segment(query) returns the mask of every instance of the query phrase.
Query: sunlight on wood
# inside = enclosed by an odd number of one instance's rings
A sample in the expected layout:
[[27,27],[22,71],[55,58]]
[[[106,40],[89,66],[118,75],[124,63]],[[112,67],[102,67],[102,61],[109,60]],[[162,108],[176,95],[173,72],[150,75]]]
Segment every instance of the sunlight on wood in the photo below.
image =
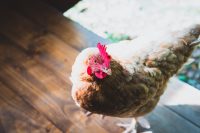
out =
[[181,81],[174,77],[173,77],[168,84],[167,89],[165,93],[161,98],[161,103],[162,103],[166,105],[196,105],[200,105],[200,91],[193,87]]

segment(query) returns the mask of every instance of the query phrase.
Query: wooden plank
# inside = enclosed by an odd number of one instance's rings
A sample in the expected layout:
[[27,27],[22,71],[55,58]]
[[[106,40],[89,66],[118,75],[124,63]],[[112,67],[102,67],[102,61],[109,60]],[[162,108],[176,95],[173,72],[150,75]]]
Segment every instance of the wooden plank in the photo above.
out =
[[[3,15],[1,16],[8,16],[11,18],[4,18],[0,23],[0,29],[1,27],[0,33],[6,36],[26,51],[29,55],[34,57],[34,58],[42,61],[40,62],[45,64],[45,63],[52,68],[56,68],[56,71],[60,72],[64,77],[68,79],[66,76],[66,73],[68,74],[67,76],[69,76],[70,71],[71,73],[71,68],[65,65],[67,62],[70,67],[72,65],[78,52],[78,51],[74,49],[53,35],[48,33],[45,29],[41,29],[31,22],[24,17],[16,13],[6,9],[1,8],[1,12]],[[42,53],[47,53],[48,55],[47,57],[45,54]],[[14,27],[17,25],[17,28]],[[39,31],[37,30],[40,29]]]
[[31,20],[31,21],[44,28],[56,35],[59,38],[69,45],[72,46],[77,49],[80,50],[89,46],[97,46],[95,45],[99,42],[105,43],[108,43],[108,41],[96,35],[90,31],[84,28],[80,25],[66,18],[60,13],[53,8],[47,5],[40,1],[30,0],[29,1],[23,0],[10,0],[10,4],[8,0],[7,3],[11,6],[13,7],[11,8],[19,12]]
[[[65,79],[68,83],[68,77],[67,77],[71,71],[71,66],[73,62],[73,60],[77,54],[76,50],[70,47],[56,37],[48,33],[44,34],[37,38],[37,34],[34,41],[31,37],[30,41],[23,38],[23,34],[26,39],[26,34],[33,33],[31,32],[35,33],[31,30],[36,30],[38,29],[33,29],[29,27],[26,28],[21,28],[17,29],[13,28],[11,33],[3,30],[0,31],[3,34],[8,38],[16,43],[16,44],[21,47],[18,49],[22,48],[22,51],[17,52],[16,55],[20,55],[17,53],[23,53],[23,49],[30,57],[33,57],[38,63],[43,64],[46,68],[39,67],[41,65],[37,64],[31,63],[30,62],[25,64],[27,66],[24,68],[29,68],[30,73],[41,81],[46,81],[45,77],[53,77],[50,75],[55,75],[56,78],[60,79],[59,76],[61,75],[63,76],[61,80]],[[93,130],[94,128],[98,129],[99,127],[96,125],[95,127],[96,122],[101,126],[105,126],[105,129],[112,132],[113,131],[119,131],[121,130],[117,127],[116,127],[113,119],[106,119],[106,121],[101,119],[97,117],[94,117],[92,121],[89,123],[87,123],[87,126],[91,124],[93,128],[92,128],[88,130]],[[56,95],[61,94],[63,94],[56,97],[60,102],[61,100],[59,99],[65,98],[65,96],[70,96],[71,98],[70,94],[66,94],[62,92],[68,89],[67,92],[71,92],[71,86],[69,87],[63,84],[57,83],[56,84],[52,81],[51,80],[47,80],[49,82],[45,82],[42,84],[48,85],[55,88],[56,90],[58,87],[55,87],[59,85],[59,89],[63,89],[64,90]],[[74,110],[74,108],[70,107],[68,102],[67,104],[65,99],[61,102],[66,104],[69,105],[64,107],[70,110]],[[22,38],[18,38],[14,35],[16,34],[11,34],[12,32],[17,33],[18,32],[21,34]],[[113,124],[114,128],[110,128],[106,122],[114,123]],[[3,26],[7,27],[8,26],[12,27],[12,24],[8,25],[5,23]],[[49,69],[54,72],[53,73],[47,72]],[[19,57],[23,59],[27,58],[24,54],[24,57]],[[71,114],[66,111],[65,113],[71,116]],[[37,66],[37,68],[37,69],[36,69],[30,66]],[[74,102],[71,100],[72,105],[75,106]],[[16,18],[16,20],[19,15],[15,14]],[[25,25],[29,25],[29,22],[28,24],[27,20]],[[20,17],[20,19],[24,19],[26,18]],[[10,16],[13,14],[11,11]],[[57,91],[53,91],[53,93],[57,92],[58,90]],[[63,107],[63,104],[59,106]],[[27,60],[32,60],[31,58]],[[43,88],[45,87],[41,87],[39,88]],[[88,120],[84,120],[82,121],[86,121]],[[88,129],[87,127],[85,130]],[[76,112],[75,115],[77,115]],[[73,116],[72,119],[74,119]],[[38,67],[40,68],[39,70]]]
[[[27,55],[24,54],[22,50],[18,50],[17,48],[12,45],[8,44],[3,44],[4,48],[0,48],[5,50],[4,51],[8,50],[16,56],[12,56],[8,55],[8,58],[4,52],[3,54],[5,59],[6,59],[3,63],[1,62],[0,78],[2,82],[3,82],[10,87],[15,90],[17,94],[25,99],[29,104],[35,108],[56,125],[60,129],[64,132],[72,130],[76,132],[83,129],[87,132],[91,132],[95,130],[99,132],[106,133],[106,132],[103,128],[92,122],[88,123],[88,126],[91,125],[91,128],[85,128],[85,123],[87,117],[82,114],[80,114],[79,109],[74,103],[70,95],[70,90],[67,90],[66,87],[69,89],[70,87],[64,82],[62,82],[62,79],[51,72],[45,67],[37,62],[32,58],[27,58]],[[79,117],[82,117],[82,121],[80,121]],[[73,120],[73,125],[72,123]]]
[[[9,34],[10,39],[16,41],[17,44],[21,44],[21,42],[25,43],[22,45],[25,46],[28,50],[28,44],[33,40],[38,37],[44,34],[45,34],[45,32],[44,28],[38,26],[34,24],[30,21],[24,17],[12,11],[10,11],[10,9],[2,4],[1,6],[0,4],[0,15],[2,19],[1,18],[0,25],[0,29],[1,27],[0,33],[5,34],[7,37]],[[24,31],[27,31],[26,34],[19,34]]]
[[[56,103],[57,102],[53,101],[49,94],[51,90],[47,91],[44,85],[39,83],[32,75],[27,72],[27,71],[29,71],[20,64],[25,63],[29,64],[35,62],[32,60],[28,60],[31,59],[26,57],[28,56],[25,56],[18,54],[17,49],[15,49],[11,47],[9,47],[9,45],[5,43],[3,45],[1,42],[2,55],[4,55],[4,60],[0,62],[1,65],[0,76],[1,81],[14,90],[19,96],[24,98],[27,102],[37,110],[40,112],[59,128],[63,131],[67,130],[72,124],[66,117],[63,112]],[[8,52],[13,54],[12,55],[8,54],[9,53],[5,51],[10,51]],[[56,116],[58,117],[53,117]]]
[[[64,71],[65,68],[58,67],[61,65],[62,67],[64,63],[64,58],[72,62],[72,56],[70,55],[74,55],[73,57],[75,58],[75,54],[78,53],[67,45],[63,45],[63,42],[57,39],[54,39],[57,37],[52,37],[52,35],[48,35],[45,37],[38,37],[37,39],[33,40],[34,39],[25,40],[23,37],[23,34],[26,39],[26,34],[35,33],[31,30],[36,30],[38,29],[33,29],[29,27],[24,30],[23,26],[18,26],[22,28],[20,28],[16,30],[15,28],[11,29],[12,30],[11,33],[14,33],[12,32],[14,31],[15,34],[11,34],[9,32],[2,30],[1,29],[1,33],[2,33],[8,37],[16,43],[22,48],[30,54],[32,54],[30,56],[34,57],[37,61],[51,68],[58,73],[60,70],[64,70],[62,71],[62,75],[65,75],[64,79],[68,79],[66,76],[66,72],[68,76],[71,71],[70,67],[66,67],[68,68],[65,70]],[[22,37],[22,38],[19,38],[15,36],[15,35],[19,31]],[[39,73],[41,70],[34,69],[34,71],[32,71],[32,74],[34,74],[36,70],[37,71],[36,73]],[[66,91],[66,85],[62,85],[62,87],[63,91]],[[8,25],[5,25],[8,23],[5,23],[4,27],[12,27],[12,24]],[[50,77],[49,75],[43,76],[42,76],[38,74],[37,76],[38,77]],[[54,82],[49,82],[51,83],[45,83],[51,86],[53,86],[53,85],[50,84]],[[66,93],[60,92],[62,93],[57,93],[63,95]],[[65,51],[70,51],[71,54],[69,54]],[[48,73],[44,70],[46,69],[42,69],[43,72]],[[67,89],[71,89],[71,85],[70,87],[67,87]],[[62,46],[64,47],[60,47],[61,42],[62,42]],[[95,128],[94,124],[93,125],[94,128],[91,128],[90,130]],[[57,85],[59,84],[57,82],[54,86]],[[70,102],[74,105],[75,106],[74,102]],[[68,106],[64,108],[70,107],[68,103]],[[67,71],[65,71],[69,68],[70,70]],[[57,56],[59,57],[63,57],[61,58],[57,58]],[[62,98],[62,96],[59,96],[59,98]],[[12,14],[13,13],[10,13],[10,17]],[[52,75],[57,73],[52,73],[54,74],[49,74]],[[14,16],[20,16],[18,15],[14,14],[16,15]],[[20,19],[23,19],[21,16]],[[28,25],[29,25],[29,23],[25,24]],[[64,55],[65,56],[60,56],[60,55]],[[70,96],[71,97],[70,95],[66,95],[66,96]],[[69,66],[69,65],[70,64],[66,65]],[[39,53],[38,51],[39,48]],[[63,52],[58,52],[61,51]],[[58,54],[53,54],[56,53]],[[28,57],[23,57],[26,58]],[[53,48],[53,52],[52,50]],[[69,56],[69,60],[68,58]]]
[[200,128],[200,91],[193,87],[181,81],[176,78],[172,78],[169,83],[165,93],[162,97],[160,103],[166,106],[170,109],[178,114],[187,120],[188,120]]
[[[0,32],[16,43],[26,52],[32,57],[41,63],[46,65],[46,67],[53,69],[53,71],[62,75],[64,80],[65,79],[71,83],[68,78],[69,74],[71,71],[71,67],[67,67],[72,65],[75,58],[78,53],[76,50],[70,47],[52,35],[46,33],[46,36],[44,33],[43,37],[39,37],[40,33],[37,34],[35,27],[28,20],[24,18],[19,15],[9,11],[6,11],[13,20],[14,17],[14,21],[7,20],[10,22],[15,22],[20,20],[24,23],[17,22],[17,27],[19,28],[14,28],[12,23],[6,23],[6,20],[1,26],[1,30]],[[19,31],[21,33],[19,38],[18,34],[19,33]],[[25,35],[29,34],[29,36],[28,37]],[[4,27],[10,27],[5,29]],[[34,40],[35,39],[38,35],[38,38]],[[69,88],[71,87],[66,87]]]
[[64,12],[75,5],[75,4],[79,2],[81,0],[42,0],[44,1],[48,4],[57,9],[58,11],[63,12]]
[[170,110],[163,106],[157,106],[155,110],[153,112],[146,116],[146,117],[149,121],[152,128],[153,133],[198,133],[200,132],[200,128],[199,128],[193,124],[186,120],[181,117],[175,113],[174,113]]
[[53,132],[57,133],[61,132],[60,130],[53,125],[42,115],[31,106],[23,100],[15,93],[9,88],[2,83],[0,81],[0,104],[1,102],[0,109],[0,118],[1,122],[0,124],[3,132],[42,132],[40,133],[49,132]]

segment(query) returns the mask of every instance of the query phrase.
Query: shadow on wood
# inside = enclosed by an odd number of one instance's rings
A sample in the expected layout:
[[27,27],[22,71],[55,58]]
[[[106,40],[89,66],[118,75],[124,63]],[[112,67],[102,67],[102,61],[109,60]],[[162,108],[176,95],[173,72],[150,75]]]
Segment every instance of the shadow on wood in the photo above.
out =
[[[151,113],[146,116],[150,123],[151,124],[152,130],[155,133],[179,133],[177,132],[186,133],[199,133],[200,129],[199,120],[200,122],[200,116],[199,118],[200,110],[200,105],[182,105],[166,106],[160,105],[162,106],[157,106],[155,110]],[[181,112],[184,110],[184,112],[187,112],[187,114],[182,115],[174,111],[175,110]],[[188,117],[192,117],[190,118],[194,120],[193,121],[189,120]]]

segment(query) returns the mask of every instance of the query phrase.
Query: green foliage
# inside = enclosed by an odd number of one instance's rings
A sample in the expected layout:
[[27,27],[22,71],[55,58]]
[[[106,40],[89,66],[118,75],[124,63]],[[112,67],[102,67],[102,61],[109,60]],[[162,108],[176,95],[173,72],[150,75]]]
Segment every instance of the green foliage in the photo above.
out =
[[118,34],[106,32],[103,32],[106,34],[106,38],[112,42],[113,43],[114,43],[124,40],[130,40],[131,39],[128,35],[124,34]]
[[181,73],[178,77],[179,79],[185,82],[187,82],[188,78],[184,75],[181,75]]

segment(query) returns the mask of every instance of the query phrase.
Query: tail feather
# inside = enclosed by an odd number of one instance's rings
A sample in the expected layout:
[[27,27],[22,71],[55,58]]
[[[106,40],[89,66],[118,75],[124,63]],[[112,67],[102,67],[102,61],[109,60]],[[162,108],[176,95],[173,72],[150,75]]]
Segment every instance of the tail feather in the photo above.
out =
[[190,29],[189,37],[190,36],[194,36],[196,39],[190,43],[190,46],[195,46],[199,44],[200,44],[200,25],[199,24],[194,26]]
[[191,43],[190,46],[195,46],[199,44],[200,44],[200,36],[199,38]]

